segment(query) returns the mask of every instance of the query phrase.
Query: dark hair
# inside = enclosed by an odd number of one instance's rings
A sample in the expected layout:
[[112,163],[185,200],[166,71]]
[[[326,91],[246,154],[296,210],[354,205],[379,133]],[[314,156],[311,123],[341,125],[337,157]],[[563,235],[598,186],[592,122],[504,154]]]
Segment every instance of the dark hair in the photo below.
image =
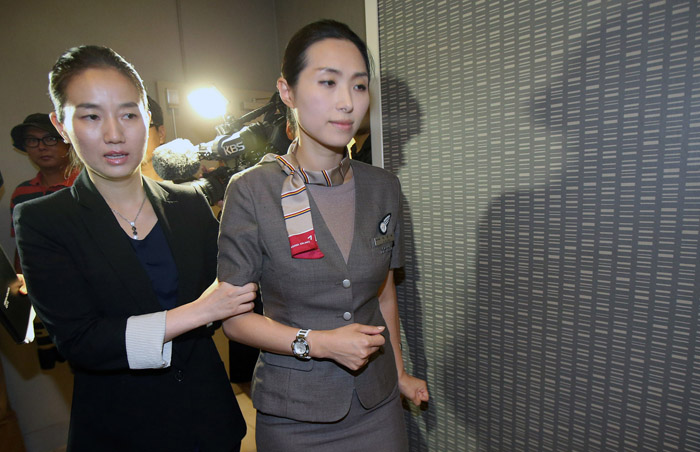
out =
[[371,65],[367,47],[360,37],[351,30],[346,24],[332,20],[326,19],[306,25],[296,32],[289,42],[286,48],[281,69],[282,77],[286,80],[290,87],[296,86],[300,72],[305,68],[307,49],[312,45],[322,40],[331,38],[336,39],[347,40],[353,43],[360,52],[365,62],[368,74],[371,74]]
[[66,87],[72,78],[88,69],[97,68],[112,68],[118,71],[133,83],[139,93],[140,100],[146,105],[146,93],[142,80],[134,67],[112,49],[100,46],[88,45],[71,48],[67,51],[57,60],[49,74],[49,93],[59,121],[63,123],[64,117],[63,109],[66,99]]
[[151,124],[157,128],[164,124],[163,114],[162,110],[160,106],[154,99],[147,95],[148,107],[149,111],[150,109],[151,115]]

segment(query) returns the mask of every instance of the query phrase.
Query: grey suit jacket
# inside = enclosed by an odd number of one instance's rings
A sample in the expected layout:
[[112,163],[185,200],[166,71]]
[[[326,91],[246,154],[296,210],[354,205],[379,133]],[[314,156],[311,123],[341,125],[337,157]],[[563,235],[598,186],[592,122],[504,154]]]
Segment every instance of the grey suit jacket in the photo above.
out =
[[[320,249],[326,255],[321,259],[292,259],[280,201],[282,183],[286,176],[275,162],[259,165],[237,175],[228,186],[219,240],[219,279],[239,286],[254,280],[260,284],[265,315],[281,323],[295,327],[320,330],[337,328],[353,323],[385,325],[379,306],[377,294],[390,268],[400,267],[403,263],[400,232],[401,212],[401,196],[398,178],[387,171],[358,162],[352,161],[356,189],[355,232],[347,264],[310,195],[313,222]],[[353,372],[330,360],[300,360],[294,357],[262,352],[257,364],[254,378],[253,401],[256,408],[265,413],[302,421],[329,422],[338,420],[348,412],[355,389],[364,407],[372,408],[387,398],[397,383],[395,362],[387,331],[384,331],[386,343],[360,371]],[[380,231],[380,224],[386,218],[389,226]]]
[[[128,317],[163,310],[152,288],[151,282],[123,231],[101,195],[83,171],[72,187],[17,206],[14,217],[18,246],[31,300],[58,348],[71,364],[75,374],[68,451],[194,450],[197,441],[202,450],[230,451],[244,435],[246,427],[226,375],[225,369],[211,338],[212,329],[202,327],[174,339],[171,366],[164,369],[131,370],[128,366],[125,345],[125,330]],[[167,240],[178,270],[178,305],[195,300],[215,278],[217,223],[206,201],[192,189],[144,179],[145,188]]]

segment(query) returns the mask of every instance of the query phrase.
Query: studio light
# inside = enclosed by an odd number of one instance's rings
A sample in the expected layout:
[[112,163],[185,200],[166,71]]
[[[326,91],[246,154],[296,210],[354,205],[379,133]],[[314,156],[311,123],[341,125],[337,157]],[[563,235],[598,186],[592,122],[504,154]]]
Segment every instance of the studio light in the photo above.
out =
[[210,86],[211,87],[200,88],[193,91],[188,95],[188,100],[195,111],[204,118],[211,119],[225,117],[228,101],[216,87]]

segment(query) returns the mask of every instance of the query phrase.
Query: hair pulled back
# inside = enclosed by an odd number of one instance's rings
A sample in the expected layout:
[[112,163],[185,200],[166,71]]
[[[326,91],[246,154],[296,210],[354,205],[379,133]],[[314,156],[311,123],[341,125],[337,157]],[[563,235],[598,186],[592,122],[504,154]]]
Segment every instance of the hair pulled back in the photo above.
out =
[[71,79],[88,69],[101,68],[111,68],[117,70],[133,83],[139,93],[140,101],[147,106],[146,93],[142,79],[132,65],[113,50],[107,47],[91,45],[85,45],[71,48],[59,57],[49,74],[49,93],[59,121],[64,122],[64,107],[66,100],[66,89]]
[[360,52],[364,60],[368,74],[370,74],[370,60],[366,44],[362,40],[359,36],[350,29],[346,24],[333,20],[326,19],[308,24],[295,33],[289,42],[286,48],[283,60],[281,72],[282,77],[286,80],[290,87],[296,86],[299,75],[306,65],[306,57],[308,48],[314,44],[325,39],[336,39],[347,40],[353,43]]

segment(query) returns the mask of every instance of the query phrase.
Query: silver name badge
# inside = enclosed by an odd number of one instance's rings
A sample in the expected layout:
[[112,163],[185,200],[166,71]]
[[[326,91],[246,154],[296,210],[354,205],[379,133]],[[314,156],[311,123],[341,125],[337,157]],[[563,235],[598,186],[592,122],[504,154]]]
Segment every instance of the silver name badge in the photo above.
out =
[[393,242],[394,238],[394,233],[383,236],[373,238],[373,244],[376,248],[377,247],[389,242]]

